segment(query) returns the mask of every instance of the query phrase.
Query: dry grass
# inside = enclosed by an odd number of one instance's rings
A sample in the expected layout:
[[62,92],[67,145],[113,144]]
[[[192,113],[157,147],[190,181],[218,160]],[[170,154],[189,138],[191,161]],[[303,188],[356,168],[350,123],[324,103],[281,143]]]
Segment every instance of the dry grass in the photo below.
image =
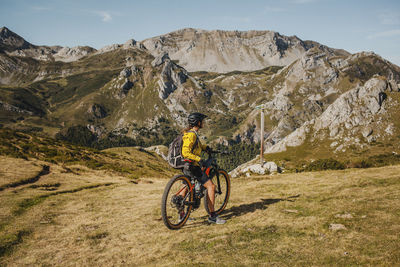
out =
[[[37,182],[3,190],[0,194],[1,208],[1,223],[0,242],[2,253],[0,265],[49,265],[66,266],[75,265],[187,265],[191,263],[210,265],[250,265],[305,266],[337,265],[341,266],[358,265],[377,265],[394,266],[400,262],[400,245],[398,240],[400,229],[400,165],[380,168],[291,174],[238,179],[233,180],[231,198],[223,217],[228,220],[227,225],[208,225],[205,221],[205,213],[202,207],[191,215],[195,219],[178,231],[170,231],[161,223],[160,202],[166,179],[140,179],[136,185],[128,177],[119,177],[79,166],[70,167],[72,172],[55,165],[50,165],[50,174],[42,176]],[[337,231],[329,230],[329,224],[343,224],[347,229]],[[17,163],[14,168],[8,168],[8,172],[19,172]],[[18,213],[26,199],[32,201]],[[16,160],[2,157],[0,163]],[[24,161],[25,165],[42,163]],[[4,164],[0,164],[0,170],[4,171]]]

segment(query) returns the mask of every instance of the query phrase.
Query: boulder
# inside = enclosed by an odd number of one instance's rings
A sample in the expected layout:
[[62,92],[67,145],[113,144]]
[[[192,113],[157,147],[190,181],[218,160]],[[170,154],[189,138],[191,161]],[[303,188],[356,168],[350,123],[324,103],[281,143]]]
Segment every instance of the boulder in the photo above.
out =
[[265,174],[275,173],[279,171],[279,168],[276,163],[272,162],[265,162],[264,164],[256,163],[250,164],[252,163],[246,163],[242,165],[241,165],[231,172],[230,171],[230,176],[234,178],[242,175],[246,175],[248,178],[253,173],[261,175],[267,175]]
[[333,231],[346,230],[347,228],[342,224],[330,224],[329,227],[329,229]]

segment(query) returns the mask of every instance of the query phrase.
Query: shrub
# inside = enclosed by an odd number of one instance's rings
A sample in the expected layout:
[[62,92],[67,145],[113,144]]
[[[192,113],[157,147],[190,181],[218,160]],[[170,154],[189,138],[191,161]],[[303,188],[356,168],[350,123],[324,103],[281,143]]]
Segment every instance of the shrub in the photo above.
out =
[[382,154],[371,156],[366,159],[359,161],[356,162],[352,165],[356,168],[363,168],[378,167],[390,165],[399,164],[400,162],[400,155],[392,153],[385,153],[387,154]]
[[345,165],[342,163],[334,159],[330,158],[328,159],[319,159],[307,165],[304,170],[307,171],[312,171],[331,170],[338,170],[345,169]]
[[61,133],[57,133],[56,138],[65,141],[84,146],[91,146],[96,139],[96,137],[87,127],[79,125],[75,126],[73,126],[68,128],[66,133],[65,134]]

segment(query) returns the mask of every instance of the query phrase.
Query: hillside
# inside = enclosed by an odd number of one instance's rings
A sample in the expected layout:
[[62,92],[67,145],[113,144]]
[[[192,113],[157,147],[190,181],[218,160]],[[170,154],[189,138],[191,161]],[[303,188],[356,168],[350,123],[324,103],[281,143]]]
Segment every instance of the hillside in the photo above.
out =
[[[162,158],[155,153],[147,151],[139,147],[115,148],[100,151],[96,149],[80,146],[32,133],[18,132],[6,129],[0,129],[0,156],[20,159],[28,165],[35,166],[53,166],[61,171],[68,173],[74,173],[73,168],[74,165],[80,165],[92,170],[101,170],[105,172],[109,172],[110,176],[116,175],[128,178],[134,182],[141,177],[169,177],[176,173]],[[13,187],[12,183],[7,183],[7,181],[2,181],[1,188]],[[17,185],[25,183],[14,178]]]
[[[20,47],[24,40],[7,29],[8,35],[1,42],[8,45],[14,44],[9,50],[3,49],[0,55],[0,127],[26,131],[34,131],[82,145],[101,149],[117,146],[141,146],[168,145],[186,123],[187,114],[194,111],[200,111],[209,115],[203,134],[209,143],[228,146],[246,144],[249,152],[261,139],[259,134],[260,120],[256,105],[265,104],[265,145],[267,153],[278,153],[303,144],[307,154],[314,154],[313,146],[321,148],[334,157],[373,156],[371,147],[376,143],[388,147],[399,142],[397,111],[400,107],[399,93],[400,68],[372,52],[364,52],[351,55],[339,49],[332,49],[312,41],[303,41],[295,37],[286,37],[270,31],[228,32],[185,29],[139,42],[130,39],[124,44],[111,45],[70,60],[49,60],[39,59],[27,53],[32,47]],[[240,67],[234,62],[226,61],[214,62],[212,58],[191,59],[203,51],[207,57],[216,55],[206,50],[220,47],[225,58],[244,57],[239,62],[254,62]],[[220,73],[221,70],[205,71],[187,66],[187,62],[198,64],[197,60],[215,64],[221,67],[230,66],[236,71]],[[253,56],[269,46],[275,53],[265,55],[265,62],[259,65]],[[191,52],[184,52],[190,41],[194,41]],[[246,49],[251,52],[240,54],[237,49]],[[391,152],[400,153],[394,145]],[[280,61],[266,62],[278,57]],[[64,54],[68,54],[69,49],[63,48]],[[242,158],[238,163],[243,163],[246,159]]]
[[[78,165],[69,166],[70,172],[58,165],[42,161],[18,159],[0,156],[0,171],[4,182],[9,183],[40,175],[37,181],[5,188],[1,191],[0,264],[6,266],[25,265],[184,265],[188,263],[214,265],[277,265],[281,266],[330,265],[375,265],[395,266],[400,260],[398,236],[399,228],[400,166],[383,167],[385,168],[319,172],[233,179],[230,202],[222,217],[228,220],[224,226],[211,226],[207,224],[204,210],[195,211],[186,226],[178,231],[170,231],[162,223],[160,212],[160,200],[167,179],[141,178],[136,184],[126,177]],[[50,165],[49,173],[41,173],[42,164]]]

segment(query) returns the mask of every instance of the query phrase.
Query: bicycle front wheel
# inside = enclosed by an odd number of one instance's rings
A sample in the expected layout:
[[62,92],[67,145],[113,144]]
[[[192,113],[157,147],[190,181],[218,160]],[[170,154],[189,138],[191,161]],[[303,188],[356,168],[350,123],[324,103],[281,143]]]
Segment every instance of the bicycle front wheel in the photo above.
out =
[[[215,191],[215,195],[214,208],[216,214],[220,214],[226,207],[229,199],[230,193],[230,178],[227,172],[223,170],[218,170],[219,175],[215,175],[212,179],[212,181],[216,187]],[[208,214],[211,214],[209,201],[208,194],[208,193],[206,189],[206,195],[204,198],[204,202],[205,210],[206,210]]]
[[165,225],[170,229],[175,230],[181,228],[186,222],[189,217],[192,207],[191,203],[193,202],[193,191],[189,189],[191,189],[191,183],[188,177],[184,175],[177,175],[172,178],[168,183],[165,188],[162,198],[161,207],[162,218]]

